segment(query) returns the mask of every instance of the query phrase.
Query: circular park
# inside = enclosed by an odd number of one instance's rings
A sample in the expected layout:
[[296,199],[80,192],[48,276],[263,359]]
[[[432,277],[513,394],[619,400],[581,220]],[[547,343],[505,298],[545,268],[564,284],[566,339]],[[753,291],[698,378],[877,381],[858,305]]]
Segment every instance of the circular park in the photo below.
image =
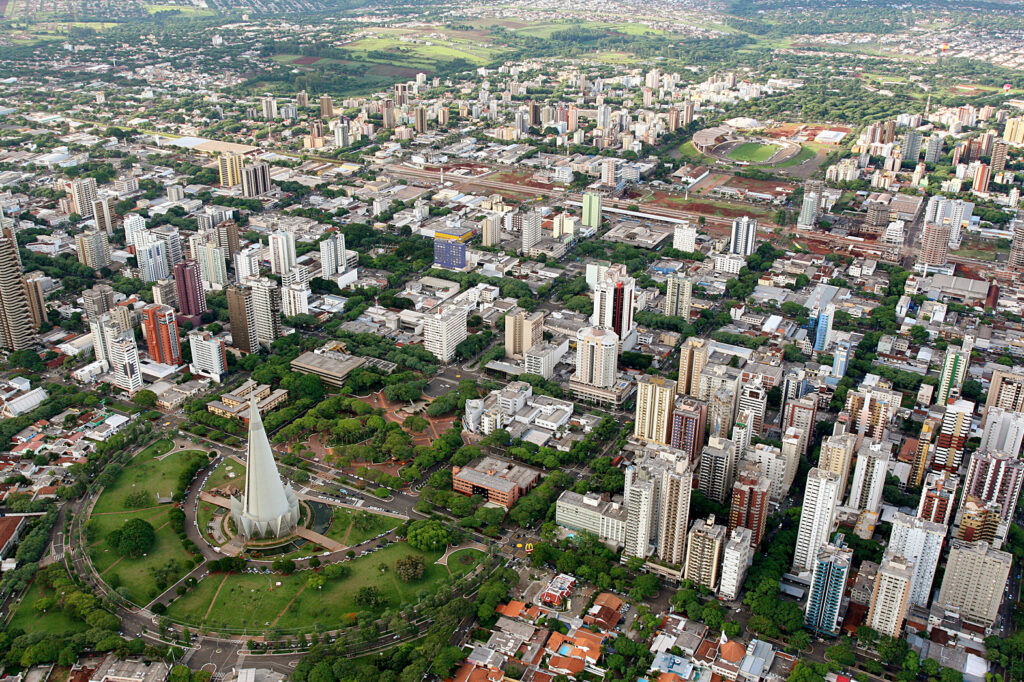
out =
[[[484,575],[485,546],[473,542],[460,545],[445,525],[431,520],[412,521],[400,515],[365,509],[355,495],[344,498],[303,488],[294,493],[288,466],[279,468],[267,442],[262,464],[250,441],[248,458],[195,449],[190,444],[161,439],[141,451],[108,481],[78,525],[78,542],[105,594],[168,641],[188,641],[194,633],[249,642],[250,648],[289,649],[323,636],[346,638],[358,653],[416,638],[430,625],[427,612],[455,594],[468,593]],[[265,527],[266,513],[276,514]]]

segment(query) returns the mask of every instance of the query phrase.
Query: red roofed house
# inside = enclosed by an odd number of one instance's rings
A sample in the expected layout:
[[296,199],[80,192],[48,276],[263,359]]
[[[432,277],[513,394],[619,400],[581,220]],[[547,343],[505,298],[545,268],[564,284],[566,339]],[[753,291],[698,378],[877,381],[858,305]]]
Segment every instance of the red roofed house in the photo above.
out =
[[24,528],[26,523],[26,517],[22,516],[6,516],[0,518],[0,559],[6,558],[17,542],[21,532]]
[[557,574],[549,583],[540,595],[541,603],[557,606],[561,606],[568,597],[575,585],[575,578],[566,574]]

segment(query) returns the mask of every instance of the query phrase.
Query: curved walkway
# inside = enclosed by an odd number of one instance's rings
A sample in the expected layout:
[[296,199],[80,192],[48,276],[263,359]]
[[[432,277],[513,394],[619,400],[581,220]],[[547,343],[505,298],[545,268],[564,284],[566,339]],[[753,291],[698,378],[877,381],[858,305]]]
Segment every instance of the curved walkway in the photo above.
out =
[[448,558],[453,554],[464,549],[475,549],[486,554],[487,552],[487,546],[477,541],[470,541],[468,542],[464,542],[456,546],[449,547],[446,551],[435,563],[436,564],[447,566],[448,564]]

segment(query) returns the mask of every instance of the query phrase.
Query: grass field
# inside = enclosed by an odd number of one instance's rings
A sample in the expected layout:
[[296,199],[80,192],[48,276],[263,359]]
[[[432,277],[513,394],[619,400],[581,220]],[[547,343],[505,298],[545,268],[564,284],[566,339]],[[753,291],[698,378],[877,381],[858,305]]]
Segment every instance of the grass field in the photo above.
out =
[[157,458],[169,452],[174,444],[168,440],[161,440],[154,443],[133,458],[120,474],[114,484],[105,488],[93,510],[93,515],[126,511],[125,500],[130,494],[139,490],[146,490],[152,494],[152,504],[156,505],[156,498],[160,496],[169,496],[173,493],[176,482],[184,467],[184,456],[194,451],[184,451],[165,458],[161,460]]
[[[432,593],[439,582],[449,576],[449,570],[435,563],[441,552],[422,553],[401,542],[360,558],[345,563],[352,572],[347,578],[329,582],[319,593],[307,587],[308,571],[289,576],[241,574],[213,574],[205,578],[189,593],[173,602],[167,613],[172,619],[209,630],[248,628],[252,631],[262,632],[273,627],[287,629],[319,623],[326,627],[338,627],[346,616],[367,609],[355,601],[355,595],[361,587],[373,586],[382,590],[388,598],[391,609],[413,600],[419,592]],[[423,579],[410,584],[399,581],[393,567],[397,560],[410,555],[421,555],[427,564]],[[452,574],[459,575],[466,573],[483,558],[482,552],[452,567]]]
[[206,8],[202,8],[191,5],[148,4],[145,10],[151,14],[155,14],[159,12],[178,10],[184,15],[193,16],[212,16],[216,14],[214,10]]
[[459,576],[471,571],[485,556],[483,552],[472,548],[466,548],[453,553],[448,558],[447,562],[448,568],[452,575]]
[[342,508],[335,508],[332,522],[326,534],[330,538],[344,543],[349,546],[355,545],[397,527],[402,522],[398,519],[364,511],[359,511]]
[[697,151],[693,145],[692,141],[688,141],[679,146],[679,155],[681,159],[689,162],[702,163],[708,160],[708,157]]
[[778,150],[778,146],[753,142],[746,142],[737,146],[727,154],[728,158],[737,161],[755,163],[762,163],[769,160]]
[[814,157],[816,153],[814,149],[803,144],[799,153],[792,158],[774,165],[773,167],[787,167],[800,165]]
[[952,252],[950,255],[987,261],[996,261],[996,252],[994,251],[970,248],[962,248]]
[[15,608],[9,627],[11,629],[19,629],[28,632],[59,636],[87,630],[88,626],[83,622],[73,619],[58,608],[51,609],[48,613],[40,613],[35,610],[33,605],[39,599],[49,595],[38,580],[33,582],[20,604]]

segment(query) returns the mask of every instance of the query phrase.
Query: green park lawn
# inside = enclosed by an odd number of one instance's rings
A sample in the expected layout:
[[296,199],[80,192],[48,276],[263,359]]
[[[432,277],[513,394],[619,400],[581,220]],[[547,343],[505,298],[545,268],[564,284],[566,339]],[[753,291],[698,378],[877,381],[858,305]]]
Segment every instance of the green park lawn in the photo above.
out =
[[36,601],[45,596],[52,596],[42,586],[38,580],[33,582],[20,603],[15,608],[9,625],[9,629],[19,629],[29,633],[37,633],[57,636],[61,636],[87,630],[88,626],[83,622],[75,619],[64,613],[60,608],[56,607],[45,613],[40,613],[35,610],[34,605]]
[[[171,561],[176,562],[175,570],[168,571],[169,579],[168,586],[185,574],[191,565],[184,564],[190,559],[177,535],[168,524],[167,513],[172,505],[163,505],[155,508],[92,517],[88,523],[89,551],[91,560],[103,579],[114,588],[121,586],[127,589],[132,601],[144,605],[161,592],[151,572],[169,565]],[[137,559],[122,557],[108,546],[105,539],[110,532],[120,527],[129,519],[135,517],[147,519],[156,531],[156,539],[153,548],[144,556]]]
[[400,519],[390,517],[361,510],[355,510],[344,508],[335,508],[332,522],[325,535],[330,538],[350,546],[355,545],[397,527],[401,523]]
[[204,487],[204,490],[212,490],[230,482],[241,490],[244,486],[246,466],[231,458],[225,458],[214,470],[210,475]]
[[447,562],[448,568],[452,575],[459,576],[463,575],[469,572],[478,564],[482,561],[485,555],[482,551],[471,548],[465,548],[451,554],[448,558]]
[[814,157],[816,153],[814,149],[803,144],[799,153],[791,159],[775,164],[775,167],[787,167],[800,165]]
[[688,141],[679,146],[680,158],[691,163],[702,163],[708,160],[708,157],[696,150],[691,141]]
[[774,145],[751,142],[745,142],[735,148],[727,154],[728,158],[737,161],[755,163],[762,163],[768,160],[778,151],[778,147]]
[[184,451],[176,453],[161,460],[157,458],[171,450],[173,443],[168,440],[161,440],[154,443],[138,454],[125,467],[114,483],[104,489],[93,510],[92,515],[126,511],[125,500],[131,494],[139,490],[148,491],[152,496],[151,506],[157,504],[157,497],[170,497],[174,491],[179,476],[184,469],[184,461],[187,455],[198,451]]
[[[318,593],[306,586],[310,573],[305,571],[291,576],[242,574],[213,574],[206,577],[186,595],[175,600],[169,607],[167,615],[174,620],[211,631],[248,629],[259,634],[273,627],[286,630],[319,623],[328,628],[340,627],[344,616],[368,609],[354,601],[359,588],[371,586],[381,589],[389,599],[389,608],[396,608],[407,602],[414,601],[418,593],[433,593],[440,582],[448,577],[448,569],[434,563],[441,556],[440,552],[421,553],[402,542],[344,564],[352,571],[348,577],[327,583]],[[407,555],[421,555],[426,563],[424,577],[413,583],[404,583],[395,575],[394,564]],[[473,565],[461,564],[456,573],[468,572]],[[388,567],[386,571],[379,570],[382,563]]]

